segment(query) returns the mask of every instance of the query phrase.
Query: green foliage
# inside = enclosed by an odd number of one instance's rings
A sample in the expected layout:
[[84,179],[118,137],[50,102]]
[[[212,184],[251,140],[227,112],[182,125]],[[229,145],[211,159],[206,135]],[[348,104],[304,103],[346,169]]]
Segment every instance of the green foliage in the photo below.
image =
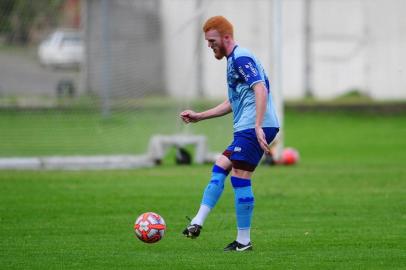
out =
[[336,101],[345,101],[349,102],[354,101],[361,102],[365,102],[369,101],[372,102],[372,98],[370,97],[362,91],[358,89],[352,89],[335,98]]
[[4,1],[0,1],[0,34],[5,33],[7,33],[11,31],[11,14],[15,4],[15,1],[13,0],[2,0]]
[[58,17],[60,7],[64,0],[45,0],[37,1],[29,0],[31,1],[21,0],[2,0],[0,3],[0,33],[5,34],[10,43],[25,44],[29,41],[29,32],[35,20],[41,17],[45,17],[49,23],[54,24]]

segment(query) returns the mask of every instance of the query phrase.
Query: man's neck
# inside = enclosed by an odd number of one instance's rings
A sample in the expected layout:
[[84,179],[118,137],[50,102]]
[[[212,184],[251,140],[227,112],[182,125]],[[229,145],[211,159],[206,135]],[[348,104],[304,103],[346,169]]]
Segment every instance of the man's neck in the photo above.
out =
[[226,51],[227,57],[230,56],[234,49],[237,45],[235,41],[231,41],[226,48]]

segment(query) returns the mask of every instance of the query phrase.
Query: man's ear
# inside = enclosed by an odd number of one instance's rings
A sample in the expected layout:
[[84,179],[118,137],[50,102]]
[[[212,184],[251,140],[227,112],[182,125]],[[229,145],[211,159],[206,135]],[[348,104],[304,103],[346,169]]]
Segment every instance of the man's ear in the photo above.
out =
[[231,38],[231,35],[229,34],[225,34],[223,37],[224,42],[228,42],[226,43],[230,42]]

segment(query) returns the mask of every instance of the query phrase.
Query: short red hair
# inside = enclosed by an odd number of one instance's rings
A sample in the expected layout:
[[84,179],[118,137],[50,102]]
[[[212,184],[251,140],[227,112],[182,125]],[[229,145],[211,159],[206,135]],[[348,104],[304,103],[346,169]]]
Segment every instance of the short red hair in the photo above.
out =
[[225,17],[221,16],[215,16],[208,19],[203,26],[203,30],[205,33],[210,30],[217,30],[220,34],[222,36],[229,34],[233,39],[233,26]]

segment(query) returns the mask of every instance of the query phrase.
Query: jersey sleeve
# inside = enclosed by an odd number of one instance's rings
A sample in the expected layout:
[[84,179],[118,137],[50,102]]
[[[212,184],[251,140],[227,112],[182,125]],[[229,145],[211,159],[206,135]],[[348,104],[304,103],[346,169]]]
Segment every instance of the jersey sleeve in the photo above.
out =
[[256,83],[262,81],[264,81],[261,77],[259,72],[257,66],[252,58],[246,56],[242,56],[235,59],[235,68],[237,72],[246,83],[251,87]]

